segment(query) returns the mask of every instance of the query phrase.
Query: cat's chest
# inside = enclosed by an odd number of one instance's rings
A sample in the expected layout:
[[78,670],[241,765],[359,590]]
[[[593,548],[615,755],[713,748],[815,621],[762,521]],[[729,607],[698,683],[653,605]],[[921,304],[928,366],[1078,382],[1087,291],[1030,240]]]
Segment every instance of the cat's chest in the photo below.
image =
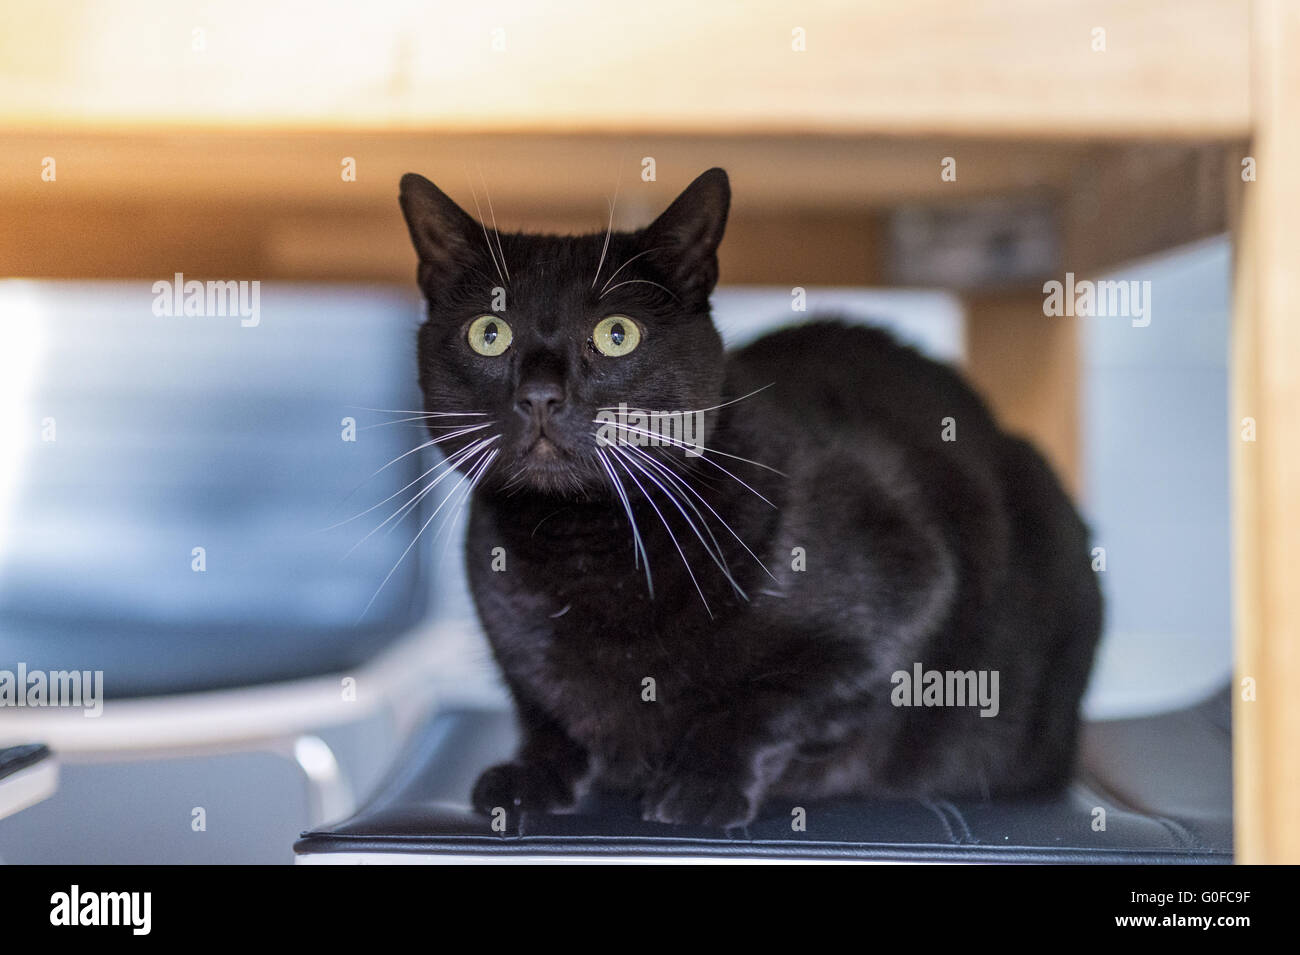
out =
[[672,730],[693,718],[734,655],[719,646],[724,630],[720,616],[724,596],[706,585],[714,617],[684,571],[665,560],[655,562],[655,593],[651,597],[643,566],[635,564],[626,526],[566,525],[558,514],[535,532],[519,533],[518,525],[481,513],[471,525],[467,554],[471,586],[498,663],[517,690],[521,689],[575,738],[608,762],[627,763],[655,759],[654,747],[678,734]]
[[582,609],[572,608],[562,617],[549,621],[544,633],[536,629],[527,640],[516,640],[513,631],[494,641],[503,670],[594,758],[602,776],[611,781],[633,782],[646,767],[661,764],[670,741],[679,735],[676,729],[690,718],[685,702],[695,695],[686,691],[688,672],[657,638],[627,619],[618,625],[584,623]]
[[511,612],[489,629],[500,660],[507,670],[524,676],[538,695],[547,698],[550,710],[580,713],[592,708],[639,708],[633,704],[661,701],[660,687],[681,687],[697,663],[692,652],[682,653],[682,642],[689,644],[689,622],[669,623],[641,606],[619,607],[620,600],[607,594],[545,594],[515,595]]

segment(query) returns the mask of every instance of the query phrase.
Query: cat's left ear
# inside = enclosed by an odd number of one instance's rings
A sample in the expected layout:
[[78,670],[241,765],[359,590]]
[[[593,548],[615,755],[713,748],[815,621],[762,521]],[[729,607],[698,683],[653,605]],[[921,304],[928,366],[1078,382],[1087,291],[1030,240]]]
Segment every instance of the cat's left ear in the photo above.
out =
[[730,192],[728,176],[723,169],[715,167],[703,173],[688,186],[659,218],[643,231],[643,245],[654,250],[649,256],[661,267],[678,292],[689,298],[707,298],[716,284],[718,277],[717,249],[723,237],[729,208]]

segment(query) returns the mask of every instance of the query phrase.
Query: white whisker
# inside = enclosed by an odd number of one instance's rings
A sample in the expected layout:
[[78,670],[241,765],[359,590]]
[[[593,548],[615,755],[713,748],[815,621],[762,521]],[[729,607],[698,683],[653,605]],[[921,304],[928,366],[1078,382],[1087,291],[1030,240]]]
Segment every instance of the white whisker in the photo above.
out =
[[593,418],[593,422],[607,425],[611,424],[622,430],[655,438],[664,444],[684,450],[703,452],[696,455],[698,459],[705,461],[722,471],[747,488],[771,506],[776,507],[766,497],[716,462],[708,458],[707,454],[715,454],[749,463],[785,477],[785,473],[756,461],[719,451],[700,445],[689,445],[671,438],[642,429],[638,429],[616,422],[601,421]]
[[436,412],[418,411],[414,409],[385,409],[362,406],[354,406],[348,405],[343,407],[353,410],[360,410],[381,413],[407,414],[422,417],[448,417],[471,416],[485,416],[487,413],[475,412]]
[[638,566],[643,559],[649,596],[653,599],[654,594],[650,563],[628,498],[625,490],[603,451],[598,448],[596,452],[614,488],[622,503],[632,529],[634,550],[634,566]]
[[[749,599],[731,573],[716,538],[705,523],[705,529],[713,545],[712,550],[694,522],[682,506],[678,496],[639,462],[628,454],[623,454],[624,460],[638,468],[646,478],[659,488],[679,512],[711,558],[721,571],[733,588],[744,600]],[[686,504],[691,507],[703,524],[705,520],[703,514],[687,499]]]
[[504,267],[506,281],[510,280],[510,273],[505,259],[504,252],[501,242],[501,234],[496,221],[489,190],[481,166],[479,170],[480,179],[484,187],[486,201],[488,202],[490,214],[493,224],[493,232],[496,236],[497,246],[500,256],[503,269]]
[[[496,449],[492,449],[471,472],[471,479],[469,484],[463,492],[454,510],[447,514],[435,535],[435,541],[443,535],[445,528],[455,526],[470,497],[486,472],[500,452]],[[445,539],[442,551],[439,558],[439,567],[445,563],[448,550],[452,540],[452,535],[448,534]]]
[[445,479],[455,472],[456,468],[499,437],[495,436],[475,443],[449,457],[430,470],[439,470],[447,466],[446,471],[435,478],[401,506],[392,514],[352,546],[343,556],[343,561],[368,539],[391,522],[397,520],[388,533],[397,527],[403,517],[417,507],[422,499],[426,496]]
[[712,619],[713,615],[697,579],[683,550],[664,515],[652,498],[639,481],[628,466],[622,453],[619,454],[617,445],[609,445],[610,449],[615,452],[614,460],[620,464],[659,517],[665,529],[678,552],[683,564],[699,595],[708,615]]
[[435,471],[447,466],[451,459],[446,457],[391,495],[354,516],[321,529],[322,532],[335,529],[360,518],[381,506],[402,493]]
[[669,479],[674,480],[676,484],[695,496],[718,520],[723,526],[738,542],[758,565],[773,581],[777,579],[758,556],[754,553],[740,536],[694,487],[681,475],[674,472],[668,466],[667,462],[660,459],[641,448],[636,446],[628,446],[634,451],[638,453],[642,458],[655,467]]
[[[676,414],[684,415],[691,414],[699,414],[720,409],[750,398],[773,386],[776,382],[772,382],[747,394],[720,404],[700,409],[691,409],[674,412],[654,412],[641,409],[628,408],[628,412],[651,417],[664,417]],[[621,407],[613,406],[605,406],[597,409],[604,411],[621,411]]]
[[441,443],[490,426],[488,423],[462,429],[453,433],[429,440],[393,459],[369,476],[368,480],[372,479],[380,473],[411,454]]
[[498,261],[486,228],[475,188],[469,175],[467,166],[466,172],[476,209],[478,221],[483,232],[484,239],[502,285],[506,284],[501,265]]
[[612,273],[601,290],[602,296],[607,289],[610,283],[625,267],[640,257],[659,251],[665,251],[663,246],[645,250],[630,257]]
[[645,279],[632,279],[626,280],[604,290],[598,297],[599,300],[609,293],[619,288],[629,284],[635,284],[639,283],[652,285],[663,291],[676,301],[678,300],[676,295],[660,283]]
[[[484,439],[472,446],[466,448],[457,453],[457,459],[452,470],[445,473],[427,487],[418,495],[404,505],[399,511],[409,512],[419,505],[421,499],[429,493],[443,478],[447,477],[457,469],[471,461],[480,452],[500,437],[498,435]],[[399,525],[394,523],[385,536],[392,533]]]
[[360,616],[364,617],[390,579],[400,566],[407,555],[419,540],[425,530],[450,499],[453,494],[467,478],[469,474],[465,474],[448,495],[444,497],[437,507],[425,522],[385,577],[362,611]]
[[388,421],[364,426],[358,430],[364,431],[381,427],[385,427],[414,421],[421,422],[421,427],[446,429],[463,427],[463,424],[443,425],[432,425],[427,423],[431,417],[424,415],[417,415],[408,417],[395,419]]
[[622,177],[622,164],[620,163],[615,192],[613,200],[607,200],[609,207],[609,214],[606,234],[600,258],[591,286],[594,289],[604,263],[609,247],[612,235],[612,225]]

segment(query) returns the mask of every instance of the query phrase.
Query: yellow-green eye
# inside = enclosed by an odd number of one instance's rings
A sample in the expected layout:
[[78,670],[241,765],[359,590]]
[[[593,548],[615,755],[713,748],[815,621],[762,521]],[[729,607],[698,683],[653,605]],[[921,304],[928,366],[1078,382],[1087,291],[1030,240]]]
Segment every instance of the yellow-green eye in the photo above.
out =
[[475,319],[469,327],[468,340],[472,349],[479,354],[490,357],[498,356],[505,352],[512,340],[512,332],[508,324],[498,316],[490,315],[482,315]]
[[630,318],[615,315],[605,318],[598,323],[593,333],[592,341],[598,351],[609,357],[619,357],[629,354],[639,345],[641,335],[638,327]]

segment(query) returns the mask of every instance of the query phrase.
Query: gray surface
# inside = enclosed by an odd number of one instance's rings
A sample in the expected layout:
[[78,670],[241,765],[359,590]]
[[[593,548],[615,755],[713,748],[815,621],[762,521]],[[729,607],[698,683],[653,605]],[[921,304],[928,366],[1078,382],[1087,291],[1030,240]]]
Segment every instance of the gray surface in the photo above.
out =
[[[292,862],[292,843],[310,823],[306,787],[297,766],[282,754],[261,751],[116,762],[62,762],[59,790],[47,800],[0,821],[0,862],[11,864],[282,864]],[[388,718],[376,716],[362,722],[321,732],[362,797],[370,791],[389,768],[399,742]],[[205,808],[207,831],[197,832],[190,827],[194,807]]]

